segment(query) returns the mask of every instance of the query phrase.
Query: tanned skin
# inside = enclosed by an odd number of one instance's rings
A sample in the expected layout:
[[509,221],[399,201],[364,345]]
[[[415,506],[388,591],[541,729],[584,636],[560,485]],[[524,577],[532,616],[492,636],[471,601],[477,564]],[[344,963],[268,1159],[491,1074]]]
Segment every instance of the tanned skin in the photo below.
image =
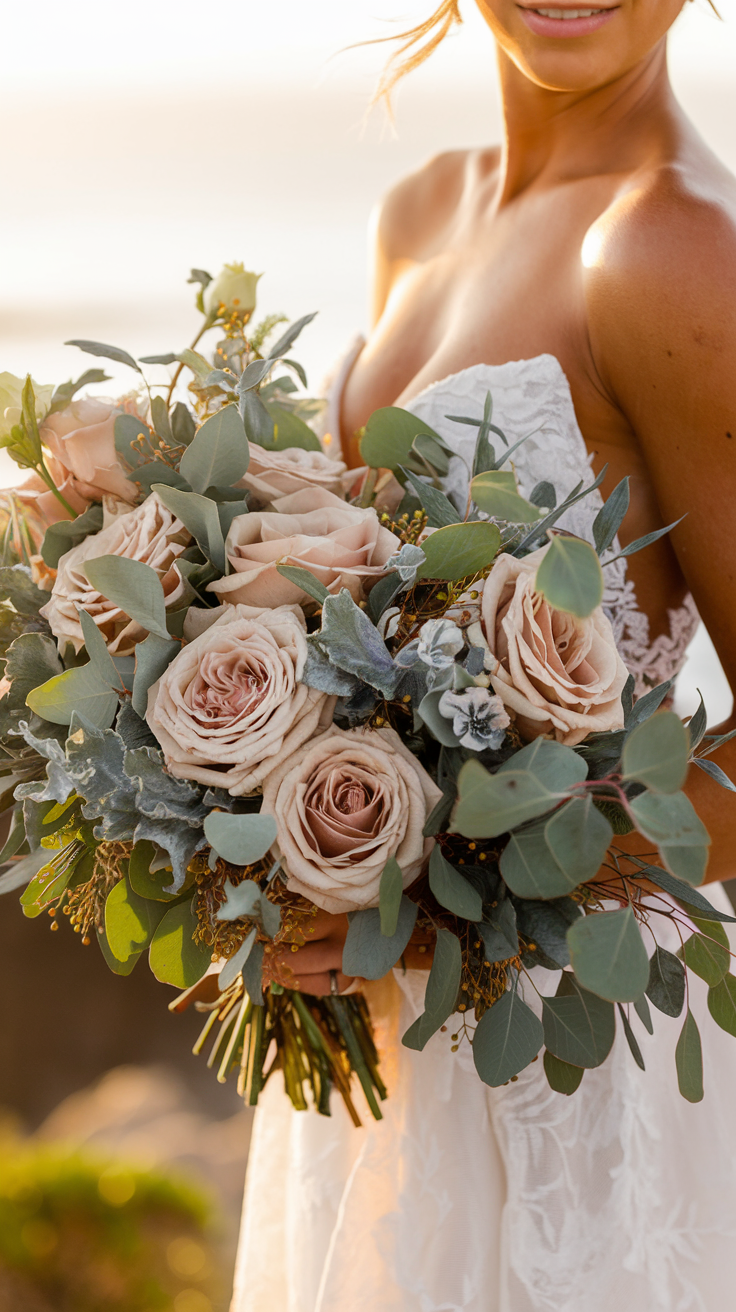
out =
[[[516,0],[475,0],[497,42],[506,134],[502,147],[442,154],[390,192],[376,218],[374,329],[347,382],[341,418],[343,447],[351,464],[360,463],[355,435],[377,407],[407,403],[426,386],[477,363],[496,365],[549,353],[557,357],[569,381],[577,418],[597,472],[608,464],[604,495],[630,474],[632,506],[620,535],[623,544],[686,515],[670,537],[630,559],[629,571],[653,638],[668,631],[668,614],[691,591],[732,686],[736,689],[736,181],[702,142],[673,97],[666,69],[666,33],[683,8],[683,0],[601,0],[611,17],[596,34],[561,40],[532,32]],[[707,882],[736,875],[736,798],[692,768],[685,788],[712,837]],[[331,968],[339,971],[348,918],[320,913],[308,945],[283,957],[306,992],[327,993]],[[726,772],[736,778],[736,739],[713,756]],[[652,850],[647,841],[635,834],[622,841],[633,854]],[[577,8],[580,0],[555,0],[555,8]],[[407,963],[429,965],[427,951]],[[736,714],[718,730],[736,728]]]

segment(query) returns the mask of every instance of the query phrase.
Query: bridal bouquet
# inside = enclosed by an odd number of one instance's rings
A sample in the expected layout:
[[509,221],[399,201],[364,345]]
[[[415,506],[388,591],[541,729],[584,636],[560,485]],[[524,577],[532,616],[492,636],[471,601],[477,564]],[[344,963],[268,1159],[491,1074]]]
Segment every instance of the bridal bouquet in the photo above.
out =
[[[650,1007],[685,1019],[676,1055],[680,1090],[691,1101],[702,1097],[701,1041],[686,999],[688,970],[707,980],[712,1019],[736,1035],[736,988],[722,916],[695,888],[705,874],[709,837],[682,789],[690,762],[730,786],[709,755],[722,740],[707,735],[703,704],[687,726],[664,705],[669,683],[637,699],[602,607],[604,565],[617,557],[617,534],[628,506],[628,479],[619,485],[594,519],[595,547],[557,527],[566,509],[599,487],[603,476],[561,498],[544,482],[525,500],[507,467],[516,447],[494,423],[490,395],[483,414],[447,417],[478,430],[467,504],[457,506],[441,488],[453,455],[436,431],[393,406],[373,413],[361,437],[364,469],[350,471],[314,434],[319,404],[305,398],[305,374],[290,352],[309,315],[275,338],[278,317],[252,327],[257,278],[233,265],[215,279],[195,270],[203,329],[187,351],[139,360],[117,348],[85,340],[72,344],[130,366],[137,386],[115,402],[84,394],[106,377],[99,368],[53,390],[0,374],[0,438],[30,480],[5,497],[0,619],[3,810],[12,812],[0,888],[18,889],[25,915],[67,919],[85,943],[97,942],[112,970],[127,975],[146,951],[153,974],[207,1014],[201,1041],[222,1080],[235,1069],[245,1098],[255,1104],[266,1079],[280,1068],[293,1105],[327,1112],[333,1087],[356,1119],[351,1077],[357,1076],[374,1116],[385,1094],[363,993],[317,998],[299,993],[298,978],[268,967],[277,948],[307,943],[319,910],[350,916],[343,972],[360,980],[378,979],[400,963],[411,941],[432,956],[424,1012],[402,1039],[418,1050],[454,1016],[451,1046],[470,1041],[479,1078],[494,1087],[513,1079],[544,1049],[543,1069],[552,1088],[567,1094],[611,1052],[618,1017],[636,1063],[644,1065],[630,1010],[651,1031]],[[559,973],[557,993],[530,1007],[539,965]],[[678,925],[683,947],[676,955],[656,944],[656,924],[665,919]],[[624,836],[636,828],[651,846],[651,860],[626,855]],[[149,383],[142,365],[174,367],[165,388]],[[196,350],[202,335],[219,331],[211,356]],[[655,532],[618,553],[629,555],[662,535]]]

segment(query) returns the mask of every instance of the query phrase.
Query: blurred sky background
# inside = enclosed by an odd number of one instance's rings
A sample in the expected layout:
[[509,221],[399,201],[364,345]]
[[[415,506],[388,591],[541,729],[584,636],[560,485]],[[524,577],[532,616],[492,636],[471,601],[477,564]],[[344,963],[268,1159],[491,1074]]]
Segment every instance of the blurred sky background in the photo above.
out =
[[[0,208],[0,368],[57,383],[89,363],[63,339],[84,336],[124,346],[137,356],[181,348],[193,337],[198,322],[186,276],[192,264],[215,271],[232,258],[266,273],[260,285],[262,310],[282,310],[291,317],[320,310],[299,349],[315,386],[331,361],[366,322],[366,233],[372,204],[397,178],[438,150],[498,140],[499,116],[492,41],[471,0],[464,0],[465,27],[400,89],[393,132],[379,108],[366,120],[366,107],[387,47],[340,51],[352,43],[392,32],[428,16],[434,0],[277,0],[269,4],[227,0],[208,10],[192,0],[129,0],[124,5],[38,0],[32,5],[10,5],[4,17],[5,49],[0,105],[3,127],[2,204]],[[736,0],[721,0],[725,23],[718,22],[705,0],[688,3],[670,41],[676,91],[706,139],[736,171]],[[707,670],[710,698],[717,697],[718,670]]]

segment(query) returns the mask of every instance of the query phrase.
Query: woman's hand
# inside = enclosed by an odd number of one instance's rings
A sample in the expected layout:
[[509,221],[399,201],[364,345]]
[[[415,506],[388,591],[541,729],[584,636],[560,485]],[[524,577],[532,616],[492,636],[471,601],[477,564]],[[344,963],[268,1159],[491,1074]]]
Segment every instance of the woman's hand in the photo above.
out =
[[307,941],[302,945],[282,943],[275,952],[264,955],[263,979],[264,986],[273,981],[309,994],[322,996],[331,993],[330,971],[336,971],[338,992],[343,992],[353,981],[342,973],[342,956],[348,929],[348,919],[346,914],[333,915],[319,910],[307,926]]
[[[342,956],[348,929],[348,919],[346,914],[333,915],[320,910],[308,923],[307,930],[308,941],[302,946],[294,943],[282,943],[275,952],[264,955],[263,974],[264,987],[273,980],[287,988],[293,988],[309,994],[324,996],[331,992],[330,970],[337,971],[337,990],[342,993],[353,983],[353,978],[342,973]],[[433,956],[434,934],[416,929],[400,962],[408,969],[430,970]]]

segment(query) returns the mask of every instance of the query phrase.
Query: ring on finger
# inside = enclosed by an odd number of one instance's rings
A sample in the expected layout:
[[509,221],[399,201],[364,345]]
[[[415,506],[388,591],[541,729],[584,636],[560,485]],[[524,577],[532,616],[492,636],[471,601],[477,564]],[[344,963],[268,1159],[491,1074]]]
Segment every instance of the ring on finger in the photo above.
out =
[[333,996],[339,996],[340,992],[338,984],[338,971],[334,969],[329,970],[330,986],[330,994]]

